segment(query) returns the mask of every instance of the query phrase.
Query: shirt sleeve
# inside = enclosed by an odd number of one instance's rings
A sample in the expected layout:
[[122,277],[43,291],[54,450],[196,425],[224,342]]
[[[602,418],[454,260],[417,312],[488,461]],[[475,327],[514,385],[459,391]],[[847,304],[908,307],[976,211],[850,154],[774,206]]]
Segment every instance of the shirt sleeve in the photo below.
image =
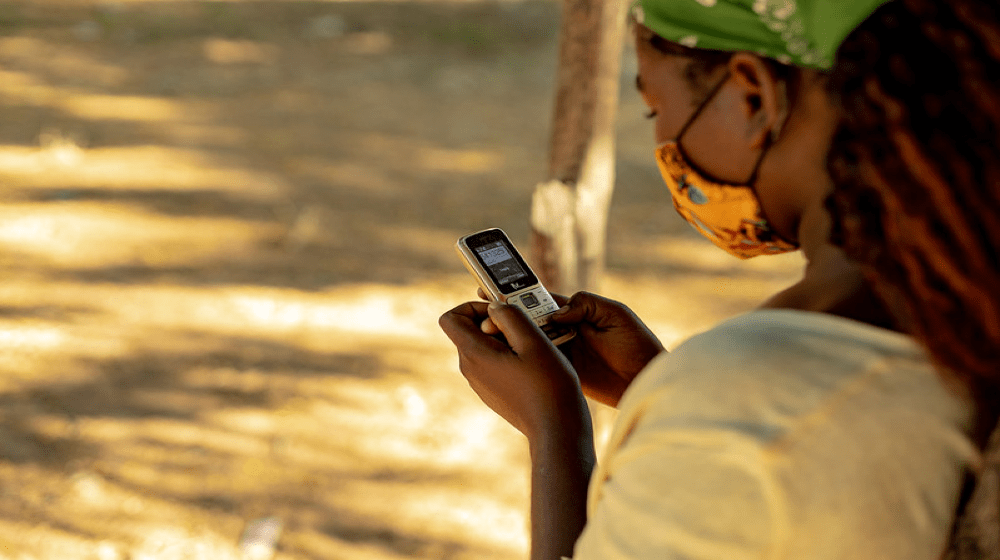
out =
[[719,430],[682,430],[635,432],[613,452],[601,472],[603,480],[595,480],[591,491],[596,493],[587,525],[575,548],[574,560],[724,560],[761,559],[774,557],[782,524],[780,500],[757,442],[736,433]]

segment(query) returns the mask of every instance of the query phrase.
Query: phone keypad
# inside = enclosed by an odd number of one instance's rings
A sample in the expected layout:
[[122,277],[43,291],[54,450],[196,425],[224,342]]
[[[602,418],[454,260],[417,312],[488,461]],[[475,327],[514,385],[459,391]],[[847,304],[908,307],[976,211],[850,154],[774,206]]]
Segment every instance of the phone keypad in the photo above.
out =
[[519,298],[521,302],[526,309],[532,309],[542,304],[534,294],[529,292],[529,293],[523,295]]
[[528,315],[543,331],[551,340],[556,340],[573,332],[570,328],[549,322],[548,316],[557,310],[558,306],[547,291],[542,290],[530,291],[507,299],[507,301],[520,307],[526,311]]
[[546,291],[540,290],[535,290],[508,298],[508,303],[512,303],[524,309],[530,317],[540,326],[547,322],[546,316],[555,311],[558,307],[556,303]]

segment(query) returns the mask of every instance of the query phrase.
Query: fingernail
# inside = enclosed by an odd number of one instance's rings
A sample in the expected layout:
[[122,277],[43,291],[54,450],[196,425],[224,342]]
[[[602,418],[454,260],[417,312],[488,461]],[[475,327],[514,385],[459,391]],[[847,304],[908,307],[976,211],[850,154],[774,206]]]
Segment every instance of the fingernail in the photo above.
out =
[[501,309],[503,306],[503,304],[499,302],[495,301],[491,302],[488,306],[488,310],[492,311],[496,311]]
[[563,315],[567,313],[569,309],[567,306],[565,306],[558,308],[554,313],[553,311],[553,315]]

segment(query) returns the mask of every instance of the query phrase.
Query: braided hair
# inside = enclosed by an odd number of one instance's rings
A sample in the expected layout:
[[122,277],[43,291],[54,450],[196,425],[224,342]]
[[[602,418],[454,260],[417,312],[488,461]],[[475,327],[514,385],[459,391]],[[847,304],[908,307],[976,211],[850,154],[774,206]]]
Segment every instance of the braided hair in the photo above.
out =
[[895,314],[900,325],[922,342],[950,379],[960,381],[979,395],[995,394],[1000,382],[1000,125],[1000,15],[996,3],[985,0],[895,0],[879,8],[843,42],[830,75],[830,90],[842,106],[842,119],[831,146],[827,165],[837,187],[826,203],[835,223],[831,240],[861,264],[877,292]]

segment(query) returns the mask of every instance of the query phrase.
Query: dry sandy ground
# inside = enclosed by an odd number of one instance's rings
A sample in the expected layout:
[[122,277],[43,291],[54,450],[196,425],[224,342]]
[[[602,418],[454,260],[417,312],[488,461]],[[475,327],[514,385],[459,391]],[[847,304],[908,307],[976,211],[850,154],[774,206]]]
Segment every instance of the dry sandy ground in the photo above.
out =
[[[526,465],[523,440],[478,402],[458,372],[452,350],[436,325],[437,315],[475,293],[451,250],[455,237],[475,229],[501,225],[524,244],[531,188],[543,177],[559,6],[551,2],[245,2],[37,0],[0,4],[0,410],[0,559],[168,560],[255,557],[237,546],[248,524],[270,517],[282,527],[274,557],[282,560],[521,558],[525,550]],[[797,257],[740,264],[695,237],[673,213],[653,163],[651,133],[629,84],[635,67],[627,57],[622,105],[619,177],[609,232],[609,274],[601,291],[631,304],[669,344],[753,305],[794,277]]]

